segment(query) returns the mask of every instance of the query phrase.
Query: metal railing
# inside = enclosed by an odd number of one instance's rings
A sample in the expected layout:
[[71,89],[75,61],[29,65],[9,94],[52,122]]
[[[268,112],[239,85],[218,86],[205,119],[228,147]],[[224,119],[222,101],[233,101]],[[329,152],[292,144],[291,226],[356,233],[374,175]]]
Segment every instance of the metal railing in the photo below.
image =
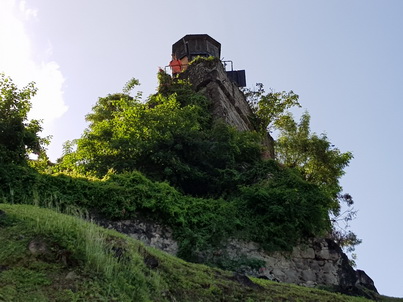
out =
[[[230,63],[231,69],[232,72],[233,70],[233,61],[229,60],[220,60],[222,63],[224,67],[225,71],[228,71],[226,70],[227,64],[228,63]],[[168,68],[171,69],[171,66],[170,65],[166,65],[165,67],[164,65],[164,72],[167,73],[168,73],[167,70]],[[187,63],[189,64],[181,64],[181,68],[182,72],[184,70],[183,67],[183,66],[187,67],[185,69],[191,64]]]

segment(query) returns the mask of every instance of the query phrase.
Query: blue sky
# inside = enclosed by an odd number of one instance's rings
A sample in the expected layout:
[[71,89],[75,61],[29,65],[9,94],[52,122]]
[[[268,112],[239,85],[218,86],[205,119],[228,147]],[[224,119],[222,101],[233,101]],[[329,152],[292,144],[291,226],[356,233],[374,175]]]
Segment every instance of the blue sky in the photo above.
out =
[[299,95],[302,108],[310,112],[312,132],[323,133],[341,150],[353,152],[354,157],[342,180],[344,190],[354,197],[358,217],[352,224],[353,229],[364,242],[356,249],[358,268],[366,271],[374,280],[379,291],[387,295],[403,297],[402,277],[403,265],[400,252],[403,248],[400,235],[403,228],[402,181],[401,174],[403,170],[400,158],[403,134],[401,87],[403,83],[403,0],[250,0],[190,1],[78,0],[65,1],[45,0],[0,0],[0,69],[22,86],[35,80],[40,91],[33,101],[32,117],[44,119],[45,134],[54,136],[48,152],[53,161],[60,156],[63,142],[80,137],[86,125],[84,118],[98,99],[110,93],[119,92],[131,77],[139,78],[145,96],[154,92],[157,84],[156,75],[159,66],[163,67],[169,63],[172,44],[186,34],[207,33],[222,44],[222,57],[233,61],[235,69],[245,69],[249,88],[258,82],[277,91],[292,90]]

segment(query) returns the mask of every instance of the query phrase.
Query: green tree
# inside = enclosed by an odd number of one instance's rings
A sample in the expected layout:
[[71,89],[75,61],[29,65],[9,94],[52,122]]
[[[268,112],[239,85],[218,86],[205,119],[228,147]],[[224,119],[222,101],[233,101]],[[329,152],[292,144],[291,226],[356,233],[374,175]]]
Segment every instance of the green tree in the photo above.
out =
[[275,125],[286,113],[288,109],[295,106],[300,107],[298,100],[299,96],[292,91],[286,92],[285,91],[279,92],[271,91],[266,93],[262,83],[256,83],[257,90],[248,89],[244,89],[244,93],[248,102],[254,113],[254,120],[256,128],[261,132],[270,131]]
[[325,134],[318,135],[310,132],[310,115],[306,111],[302,116],[298,124],[290,113],[286,114],[276,122],[276,127],[279,131],[279,135],[276,144],[276,150],[277,160],[286,166],[298,168],[308,182],[316,184],[334,200],[332,210],[336,212],[339,210],[339,195],[342,189],[339,180],[345,174],[344,170],[348,165],[353,156],[351,152],[342,152],[331,143]]
[[[119,122],[123,122],[120,117],[127,108],[136,108],[140,111],[143,106],[138,99],[132,97],[126,94],[116,93],[99,99],[95,106],[92,108],[92,112],[86,116],[86,120],[90,123],[88,128],[84,132],[81,138],[71,141],[65,143],[65,150],[63,158],[59,159],[59,165],[57,168],[66,171],[72,171],[84,174],[91,174],[102,177],[109,169],[122,170],[120,166],[123,162],[130,166],[130,159],[126,158],[125,154],[125,148],[117,142],[116,132],[116,128],[119,127]],[[72,150],[76,147],[76,151]]]
[[32,82],[20,90],[13,82],[11,78],[7,77],[3,74],[0,74],[0,162],[7,163],[19,164],[23,163],[27,160],[29,153],[39,154],[44,153],[44,147],[48,142],[48,138],[42,138],[38,136],[42,129],[40,120],[28,120],[27,116],[32,106],[30,99],[36,94],[37,90]]
[[[358,238],[356,234],[350,230],[350,222],[356,218],[357,212],[353,206],[354,202],[352,196],[347,193],[345,194],[339,194],[338,198],[341,203],[345,205],[342,210],[336,212],[331,215],[332,228],[331,237],[345,252],[350,253],[354,252],[356,246],[360,244],[362,240]],[[354,267],[355,263],[356,255],[351,253],[352,259],[350,259],[350,262]]]
[[[327,207],[332,227],[329,235],[336,242],[347,252],[352,252],[356,249],[354,247],[362,242],[353,231],[349,230],[349,221],[355,219],[357,211],[350,207],[354,204],[351,194],[342,194],[342,188],[339,181],[341,177],[345,174],[344,170],[348,165],[353,156],[351,152],[342,152],[331,143],[325,134],[318,135],[310,131],[310,116],[307,111],[302,115],[299,124],[295,121],[291,113],[286,114],[276,121],[276,129],[280,130],[279,136],[276,142],[276,150],[277,160],[286,166],[296,168],[300,171],[305,180],[318,186],[321,190],[332,201]],[[348,207],[341,213],[343,203]],[[355,254],[351,254],[353,258],[350,262],[354,263]]]

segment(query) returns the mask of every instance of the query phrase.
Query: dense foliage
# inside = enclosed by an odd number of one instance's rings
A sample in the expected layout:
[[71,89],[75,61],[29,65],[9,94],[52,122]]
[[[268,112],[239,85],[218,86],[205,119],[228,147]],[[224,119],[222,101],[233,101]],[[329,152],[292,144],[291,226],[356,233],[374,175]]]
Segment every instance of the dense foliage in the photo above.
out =
[[152,181],[137,172],[118,174],[109,174],[103,179],[74,178],[63,174],[57,175],[40,174],[30,167],[5,166],[0,168],[0,197],[3,202],[34,204],[46,207],[57,208],[63,211],[87,211],[114,219],[130,218],[137,215],[148,216],[172,227],[176,237],[180,243],[180,255],[185,259],[197,261],[197,252],[221,245],[227,238],[236,237],[263,243],[267,250],[288,250],[302,239],[307,238],[320,233],[328,228],[327,209],[329,201],[316,187],[305,182],[294,172],[280,167],[272,160],[262,166],[254,168],[247,177],[258,177],[261,172],[272,175],[272,180],[267,180],[263,183],[242,187],[235,197],[225,199],[199,198],[184,195],[165,183]]
[[188,83],[180,81],[162,86],[165,92],[151,96],[147,103],[142,103],[138,96],[134,98],[126,94],[114,94],[100,99],[93,108],[93,112],[85,117],[90,123],[89,127],[77,142],[77,150],[65,155],[57,168],[61,171],[68,171],[102,178],[110,169],[118,173],[137,170],[155,180],[166,180],[180,190],[193,195],[218,196],[239,184],[228,179],[246,169],[260,159],[260,150],[259,137],[256,133],[240,132],[222,123],[213,123],[208,108],[210,104],[206,98],[194,92]]

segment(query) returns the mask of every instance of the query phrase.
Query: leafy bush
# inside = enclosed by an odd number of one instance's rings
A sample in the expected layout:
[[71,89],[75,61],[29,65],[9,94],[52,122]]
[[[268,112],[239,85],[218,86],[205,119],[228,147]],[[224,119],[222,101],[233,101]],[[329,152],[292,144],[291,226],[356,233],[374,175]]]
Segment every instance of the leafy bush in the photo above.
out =
[[259,172],[264,171],[269,174],[269,178],[249,186],[241,187],[240,194],[237,198],[237,203],[239,207],[238,213],[242,214],[242,221],[246,228],[248,238],[261,243],[266,250],[289,250],[305,238],[309,238],[320,234],[330,228],[330,222],[328,216],[328,207],[332,200],[315,185],[309,183],[303,180],[297,171],[280,167],[268,162],[265,169],[261,166]]

